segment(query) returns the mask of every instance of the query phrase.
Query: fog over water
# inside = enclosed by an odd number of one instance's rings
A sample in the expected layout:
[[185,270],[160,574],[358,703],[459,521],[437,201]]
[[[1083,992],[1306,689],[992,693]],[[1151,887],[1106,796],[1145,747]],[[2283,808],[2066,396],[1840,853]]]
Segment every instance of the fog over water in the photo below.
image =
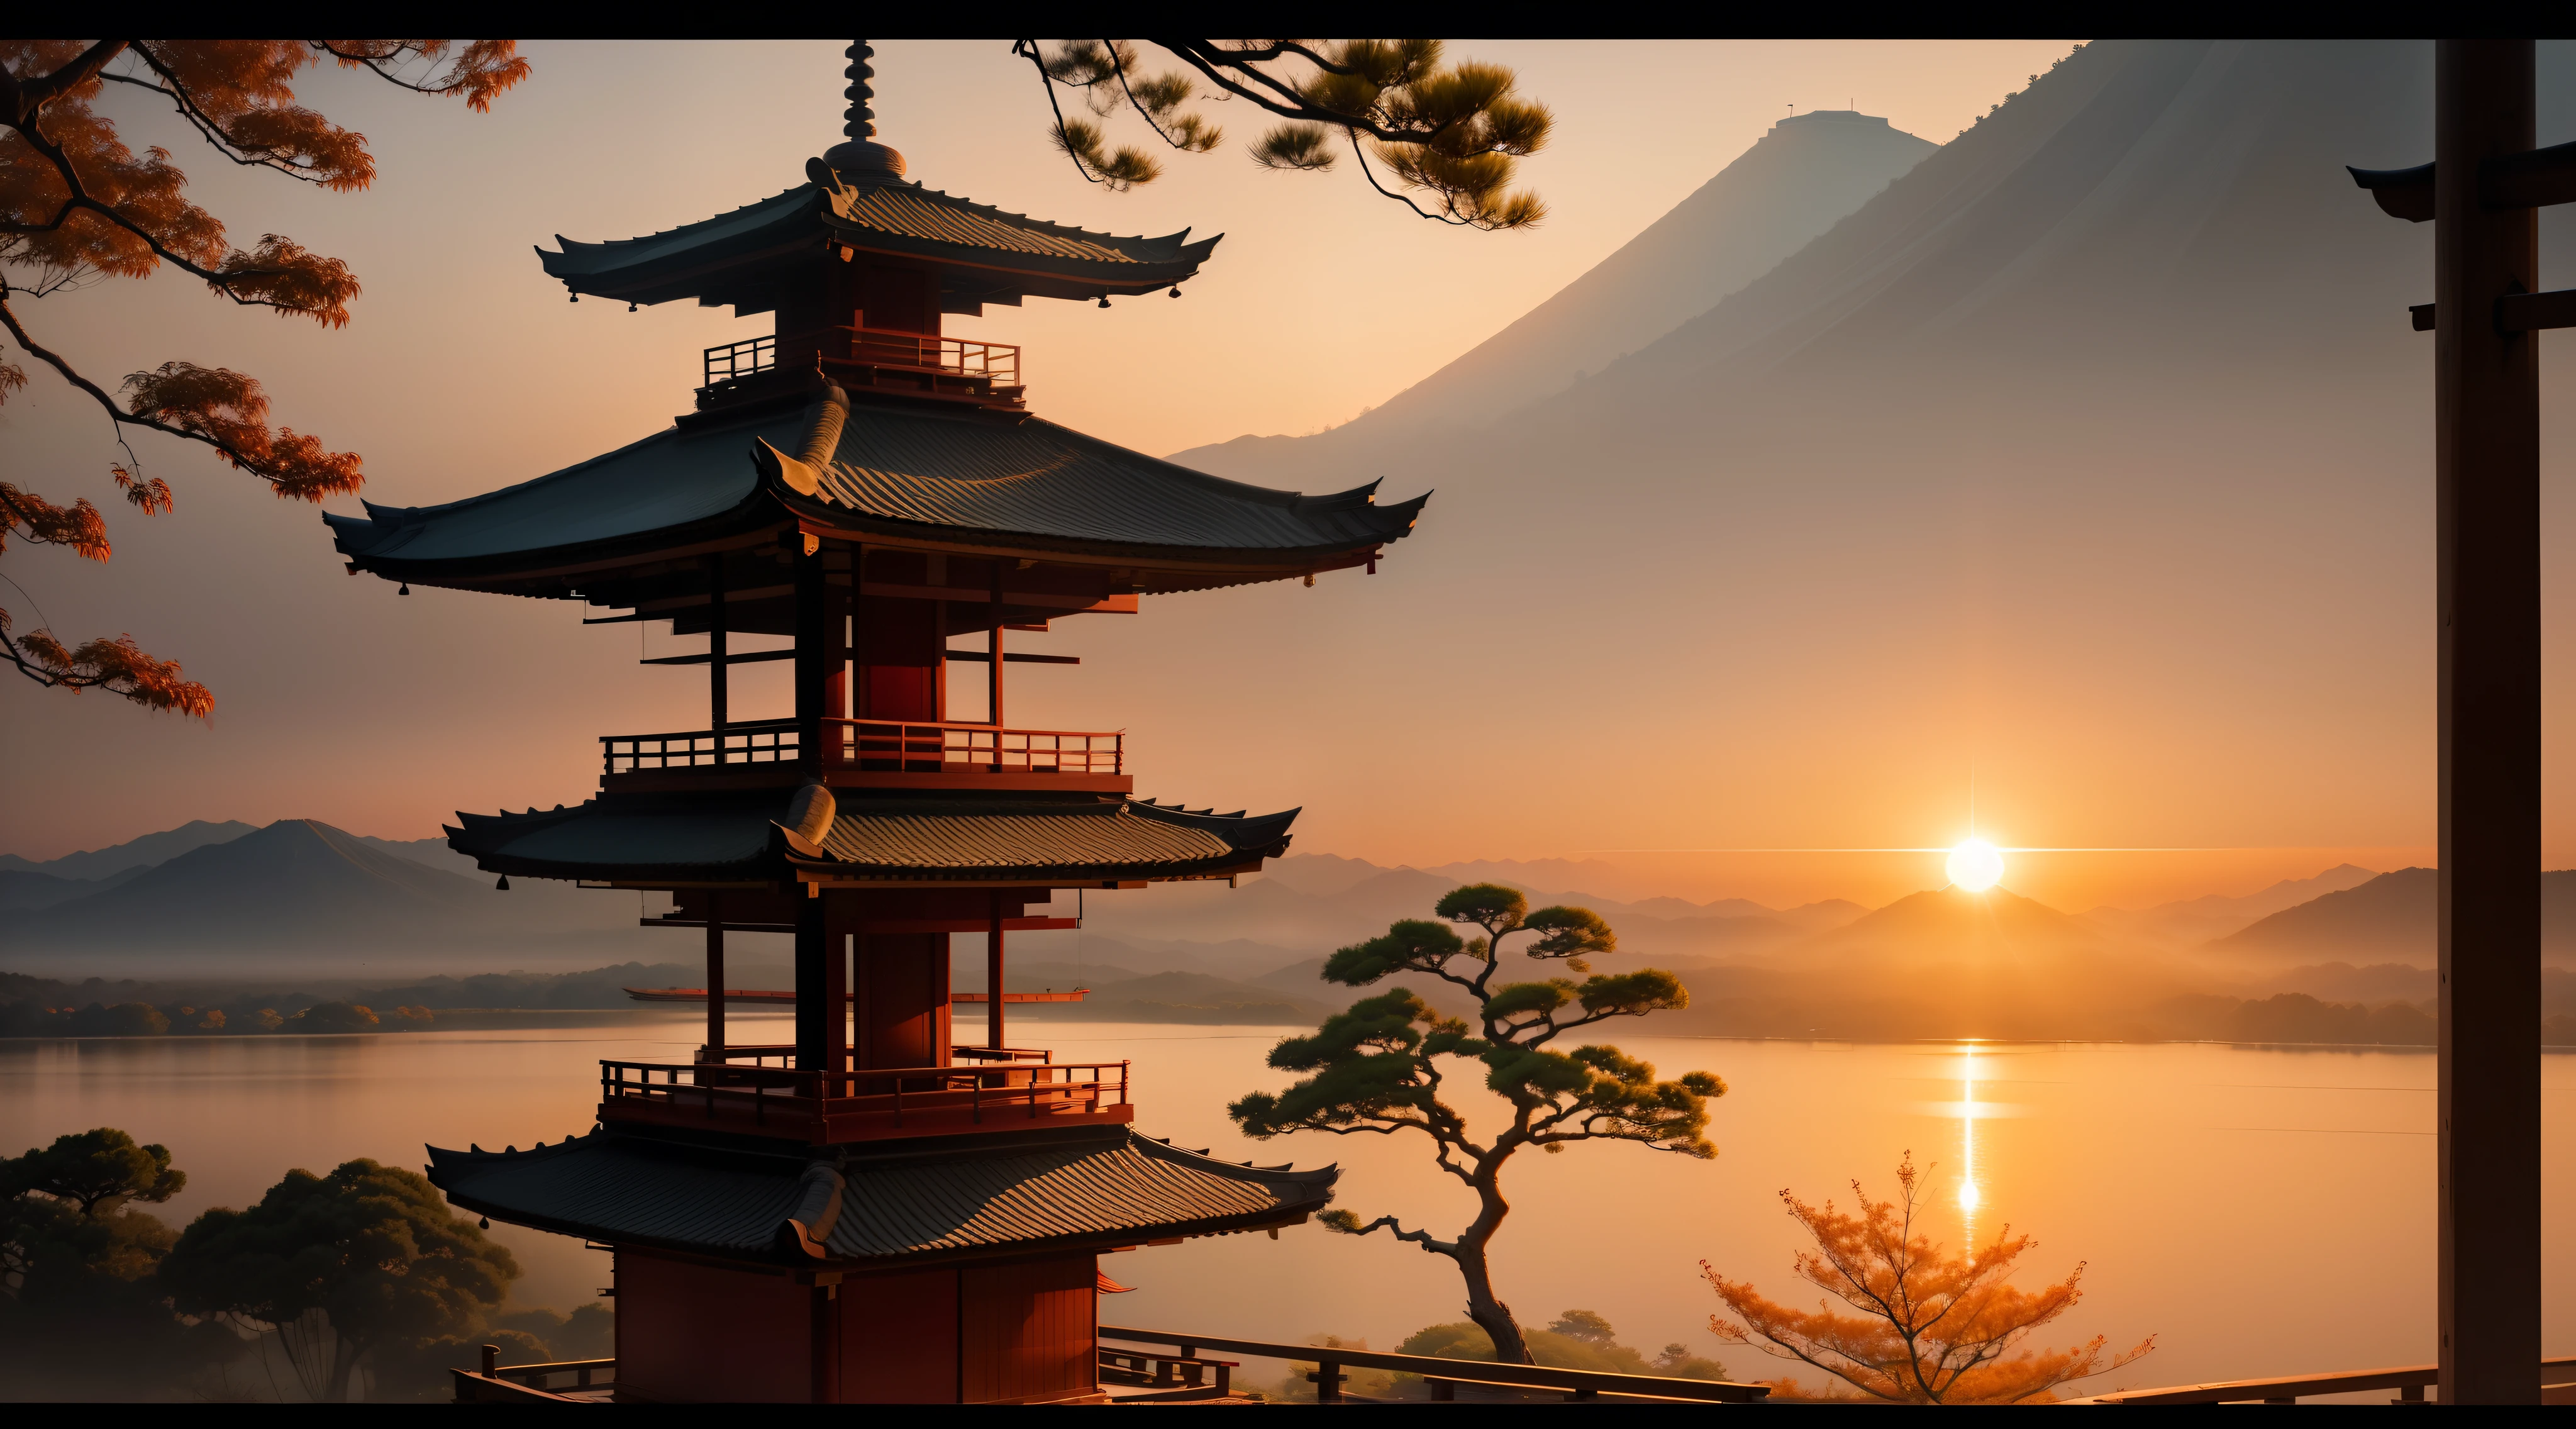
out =
[[[1730,1084],[1713,1117],[1714,1163],[1608,1145],[1518,1159],[1507,1174],[1516,1209],[1497,1246],[1501,1292],[1525,1322],[1542,1324],[1566,1308],[1595,1309],[1648,1353],[1672,1340],[1713,1355],[1701,1259],[1796,1303],[1788,1265],[1796,1234],[1775,1199],[1780,1188],[1848,1203],[1850,1178],[1884,1197],[1901,1152],[1930,1164],[1937,1238],[1988,1237],[2005,1223],[2040,1238],[2021,1283],[2032,1287],[2084,1260],[2087,1294],[2048,1342],[2160,1335],[2158,1352],[2116,1380],[2144,1385],[2417,1362],[2433,1358],[2433,1055],[2414,1051],[2277,1050],[2197,1044],[1863,1044],[1648,1037],[1620,1027],[1609,1038],[1670,1074],[1703,1067]],[[303,1038],[0,1040],[0,1146],[13,1150],[102,1124],[171,1146],[189,1188],[157,1213],[180,1225],[209,1206],[247,1204],[291,1165],[320,1169],[357,1155],[417,1168],[423,1143],[527,1146],[590,1127],[598,1058],[685,1060],[700,1033],[693,1011],[532,1015],[528,1028]],[[1463,1318],[1454,1270],[1384,1236],[1352,1241],[1309,1226],[1105,1257],[1103,1268],[1136,1291],[1104,1302],[1104,1322],[1297,1341],[1327,1331],[1388,1348],[1420,1326]],[[1223,1104],[1246,1090],[1285,1083],[1261,1059],[1283,1029],[1059,1023],[1041,1039],[1065,1060],[1135,1059],[1141,1131],[1239,1159],[1344,1165],[1338,1205],[1450,1234],[1465,1220],[1470,1199],[1431,1169],[1420,1138],[1304,1136],[1255,1145],[1231,1131]],[[525,1267],[519,1303],[569,1309],[608,1284],[606,1257],[573,1239],[495,1225]],[[2545,1061],[2546,1192],[2555,1206],[2576,1190],[2576,1056]],[[2576,1240],[2556,1226],[2544,1248],[2545,1344],[2559,1353],[2576,1341]],[[1770,1363],[1739,1349],[1722,1355],[1738,1375],[1771,1374]],[[771,1039],[741,1025],[786,1018],[734,1012],[740,1039]],[[1962,1176],[1973,1168],[1975,1211],[1963,1209]]]

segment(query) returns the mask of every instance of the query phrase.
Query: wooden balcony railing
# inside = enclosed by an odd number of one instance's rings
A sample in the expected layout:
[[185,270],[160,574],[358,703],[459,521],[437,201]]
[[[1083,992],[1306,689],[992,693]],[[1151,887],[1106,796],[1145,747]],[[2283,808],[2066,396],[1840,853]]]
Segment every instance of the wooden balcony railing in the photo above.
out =
[[1101,775],[1123,775],[1123,733],[1012,729],[979,724],[853,720],[824,720],[821,752],[827,767],[869,772],[957,773],[966,772]]
[[[730,1044],[706,1053],[703,1061],[768,1067],[789,1068],[798,1049],[792,1044]],[[1033,1063],[1052,1066],[1052,1053],[1043,1049],[997,1048],[980,1045],[951,1047],[952,1060],[980,1063]]]
[[732,724],[719,731],[714,729],[654,734],[601,736],[605,774],[681,769],[711,769],[759,764],[795,763],[801,756],[799,728],[793,719]]
[[[1598,1401],[1603,1397],[1745,1403],[1760,1401],[1772,1393],[1766,1385],[1496,1363],[1147,1330],[1101,1325],[1097,1332],[1099,1340],[1177,1346],[1184,1363],[1206,1350],[1313,1363],[1318,1367],[1308,1378],[1317,1385],[1317,1402],[1334,1405],[1357,1400],[1341,1391],[1346,1366],[1382,1369],[1423,1376],[1434,1399],[1452,1400],[1459,1384],[1562,1391],[1568,1400]],[[1103,1347],[1104,1360],[1114,1352]]]
[[[738,1130],[830,1143],[907,1136],[958,1134],[1043,1120],[1063,1123],[1131,1121],[1129,1062],[1073,1063],[1006,1061],[995,1065],[858,1069],[830,1071],[722,1063],[652,1063],[602,1060],[601,1116],[676,1124],[714,1122]],[[727,1048],[724,1053],[769,1055],[773,1049]]]
[[[2082,1404],[2211,1404],[2242,1403],[2295,1404],[2300,1398],[2395,1389],[2399,1396],[2391,1403],[2426,1403],[2428,1390],[2439,1390],[2439,1365],[2425,1365],[2115,1391],[2062,1402]],[[2576,1355],[2542,1359],[2535,1377],[2542,1404],[2576,1404]]]
[[969,379],[995,387],[1020,386],[1020,346],[876,328],[837,326],[781,337],[764,335],[704,349],[705,387],[712,388],[779,367],[781,349],[829,359]]
[[[833,719],[823,721],[820,749],[823,773],[981,774],[1059,776],[1123,776],[1123,731],[1098,732],[999,728],[984,724]],[[798,763],[806,753],[797,723],[791,719],[732,724],[722,729],[600,736],[605,775],[695,770],[719,771]]]

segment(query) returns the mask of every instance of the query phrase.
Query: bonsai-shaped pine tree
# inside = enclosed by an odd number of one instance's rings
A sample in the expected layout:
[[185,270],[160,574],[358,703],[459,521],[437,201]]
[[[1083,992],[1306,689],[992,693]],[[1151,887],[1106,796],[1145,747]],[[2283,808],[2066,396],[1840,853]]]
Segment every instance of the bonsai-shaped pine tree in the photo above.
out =
[[[1719,1338],[1815,1366],[1861,1392],[1838,1397],[1902,1403],[1989,1404],[2049,1402],[2057,1385],[2118,1369],[2153,1350],[2153,1335],[2125,1352],[2107,1355],[2104,1336],[2065,1350],[2030,1351],[2019,1348],[2034,1330],[2058,1318],[2080,1298],[2081,1263],[2064,1280],[2029,1293],[2006,1284],[2015,1260],[2037,1243],[2003,1226],[1989,1245],[1952,1257],[1917,1229],[1920,1185],[1909,1154],[1898,1167],[1899,1199],[1873,1202],[1852,1182],[1859,1214],[1808,1204],[1784,1189],[1780,1197],[1817,1246],[1794,1257],[1797,1276],[1860,1313],[1797,1310],[1764,1298],[1747,1282],[1730,1281],[1702,1261],[1703,1274],[1742,1326],[1714,1315],[1709,1326]],[[1780,1387],[1796,1395],[1794,1379]]]
[[[1267,1059],[1273,1068],[1311,1074],[1281,1094],[1251,1093],[1228,1108],[1241,1130],[1259,1140],[1295,1131],[1388,1134],[1411,1129],[1431,1138],[1435,1163],[1477,1195],[1478,1213],[1463,1231],[1446,1241],[1383,1216],[1364,1224],[1350,1211],[1327,1211],[1321,1220],[1335,1231],[1362,1236],[1382,1228],[1456,1264],[1466,1283],[1468,1316],[1491,1338],[1498,1362],[1533,1363],[1524,1332],[1492,1288],[1487,1249],[1511,1209],[1500,1184],[1505,1163],[1527,1146],[1557,1154],[1570,1142],[1618,1139],[1704,1159],[1716,1154],[1704,1137],[1708,1098],[1724,1094],[1721,1080],[1703,1071],[1661,1082],[1651,1066],[1603,1044],[1556,1052],[1546,1045],[1566,1032],[1609,1019],[1686,1006],[1688,994],[1671,974],[1655,970],[1495,984],[1503,939],[1531,933],[1525,956],[1588,974],[1587,956],[1615,952],[1616,934],[1591,910],[1555,906],[1530,913],[1520,892],[1482,883],[1453,890],[1435,905],[1441,919],[1482,929],[1483,937],[1464,938],[1440,922],[1404,919],[1385,934],[1334,953],[1322,974],[1327,981],[1362,987],[1401,973],[1427,974],[1464,991],[1475,1003],[1474,1021],[1440,1015],[1418,994],[1401,987],[1359,1001],[1308,1036],[1283,1039]],[[1509,1123],[1480,1143],[1441,1093],[1453,1066],[1481,1062],[1485,1086],[1511,1107]]]

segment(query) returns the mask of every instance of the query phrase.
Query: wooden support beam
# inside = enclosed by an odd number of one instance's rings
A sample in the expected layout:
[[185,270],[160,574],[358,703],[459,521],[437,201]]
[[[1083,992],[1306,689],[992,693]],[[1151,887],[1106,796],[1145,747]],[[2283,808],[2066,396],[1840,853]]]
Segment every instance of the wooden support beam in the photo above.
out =
[[[726,666],[796,659],[797,651],[792,649],[731,653],[724,656],[722,663]],[[641,659],[639,664],[661,666],[710,665],[715,664],[715,653],[711,651],[697,654]],[[711,700],[720,707],[725,697],[718,686],[711,680]],[[714,722],[720,728],[726,721],[719,719]]]
[[[727,986],[725,962],[725,941],[720,894],[710,892],[706,901],[708,916],[706,924],[706,987],[722,990]],[[710,1061],[722,1061],[726,1041],[724,997],[709,996],[706,1040]]]
[[996,558],[990,564],[989,598],[987,604],[988,722],[997,727],[1004,724],[1004,674],[1006,663],[1004,628],[1005,611],[1002,574],[1003,562]]
[[[1082,663],[1080,657],[1061,656],[1016,652],[1004,652],[1003,663],[1018,663],[1076,665]],[[950,649],[943,652],[949,661],[967,663],[991,663],[991,653],[984,651],[963,651]]]
[[[729,690],[726,609],[725,577],[720,554],[708,557],[709,580],[708,585],[711,728],[721,732],[729,722]],[[711,985],[723,986],[720,981]]]
[[2490,163],[2533,147],[2535,45],[2529,40],[2441,40],[2436,47],[2435,301],[2439,322],[2435,371],[2439,773],[2438,1348],[2444,1404],[2537,1404],[2533,1366],[2541,1358],[2541,1158],[2539,1025],[2542,711],[2538,338],[2486,319],[2506,300],[2538,289],[2535,210],[2493,207],[2478,180]]

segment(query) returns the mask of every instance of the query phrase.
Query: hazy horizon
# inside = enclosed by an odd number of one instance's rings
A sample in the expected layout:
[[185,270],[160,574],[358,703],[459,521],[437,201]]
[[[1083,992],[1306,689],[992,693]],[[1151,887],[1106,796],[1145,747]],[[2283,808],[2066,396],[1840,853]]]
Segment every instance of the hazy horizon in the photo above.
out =
[[[2390,319],[2430,281],[2425,235],[2381,220],[2335,165],[2415,162],[2430,141],[2422,44],[2099,45],[2130,89],[2095,94],[2049,70],[2067,44],[1459,44],[1510,63],[1561,116],[1560,140],[1526,171],[1556,211],[1534,235],[1435,230],[1342,176],[1271,175],[1215,154],[1125,198],[1084,187],[1038,139],[1037,97],[1004,45],[890,42],[879,57],[882,130],[926,182],[1015,210],[1120,231],[1228,234],[1185,300],[1000,309],[957,330],[1029,344],[1035,411],[1148,453],[1335,426],[1423,380],[1616,254],[1794,112],[1849,106],[1946,146],[1898,184],[1948,195],[1877,277],[1850,264],[1868,209],[1619,368],[1525,411],[1482,414],[1491,442],[1323,452],[1322,481],[1437,494],[1376,575],[1156,599],[1139,618],[1068,622],[1047,644],[1086,663],[1018,682],[1023,718],[1059,728],[1127,728],[1141,793],[1223,808],[1303,808],[1296,848],[1424,867],[1475,859],[1618,858],[1691,897],[1879,902],[1938,883],[1939,855],[1802,851],[1943,848],[1974,829],[2001,844],[2107,851],[2019,854],[2006,884],[2059,908],[2140,907],[2357,865],[2428,864],[2432,855],[2427,340]],[[528,245],[644,233],[776,193],[836,128],[838,48],[811,44],[533,46],[536,78],[483,117],[315,76],[309,95],[372,136],[385,176],[366,196],[310,194],[181,154],[195,187],[240,231],[271,227],[350,260],[370,287],[347,333],[318,334],[145,282],[47,300],[47,334],[97,372],[179,356],[243,366],[269,383],[281,420],[367,454],[370,500],[405,506],[491,490],[634,440],[685,404],[696,347],[766,325],[715,311],[562,303]],[[456,812],[578,801],[592,790],[598,734],[697,723],[700,681],[627,662],[695,648],[654,628],[584,630],[574,607],[391,588],[341,575],[316,517],[167,442],[141,451],[179,490],[168,517],[111,516],[111,566],[22,551],[11,571],[35,597],[19,627],[133,635],[217,689],[207,728],[15,683],[0,710],[32,758],[0,775],[0,849],[38,859],[191,819],[311,817],[382,838],[422,838]],[[0,431],[57,500],[105,485],[97,420],[42,373],[0,412]],[[2571,775],[2550,777],[2548,862],[2576,864]],[[1462,646],[1526,665],[1496,694],[1447,673]],[[2544,46],[2543,139],[2566,137],[2565,46]],[[739,714],[776,703],[781,669],[736,672]],[[2091,165],[2073,190],[2030,164],[2043,140]],[[1988,275],[1927,307],[1905,285],[1966,268]],[[735,101],[679,114],[656,98],[681,84]],[[1520,754],[1566,726],[1587,734],[1551,765]],[[1852,314],[1839,329],[1797,315],[1818,301]]]

